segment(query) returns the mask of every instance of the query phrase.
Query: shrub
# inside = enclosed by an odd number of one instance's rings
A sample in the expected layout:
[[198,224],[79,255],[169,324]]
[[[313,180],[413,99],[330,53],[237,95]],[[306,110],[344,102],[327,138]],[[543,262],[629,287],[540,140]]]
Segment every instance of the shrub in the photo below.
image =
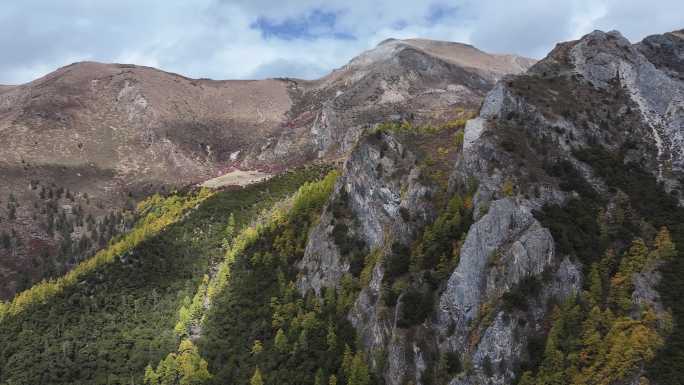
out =
[[600,227],[597,221],[598,209],[592,202],[578,199],[571,199],[565,206],[553,205],[545,205],[541,212],[534,212],[545,227],[549,228],[556,243],[558,251],[563,254],[576,256],[586,266],[598,261],[604,248],[600,236]]
[[423,293],[415,289],[409,289],[401,298],[401,310],[399,318],[397,321],[397,326],[401,328],[406,328],[423,323],[433,310],[433,304],[434,300],[430,292]]
[[471,222],[472,210],[469,197],[464,198],[458,195],[454,195],[450,200],[446,208],[438,217],[433,224],[427,227],[425,231],[418,251],[420,263],[420,268],[427,269],[432,269],[438,266],[441,256],[453,257],[454,252],[454,248],[463,233],[467,232]]
[[493,366],[491,360],[489,356],[485,356],[483,360],[482,365],[483,372],[487,377],[491,377],[493,374]]
[[409,271],[411,251],[408,247],[398,242],[394,242],[391,247],[391,252],[384,260],[384,265],[385,273],[383,279],[389,282],[393,282],[398,277],[408,272]]
[[502,186],[502,194],[506,197],[510,197],[514,195],[514,189],[515,187],[511,179],[506,179]]
[[505,293],[502,297],[503,308],[508,312],[515,310],[519,310],[526,311],[528,308],[528,298],[537,294],[541,288],[539,281],[535,276],[528,276],[521,281],[515,288]]
[[448,352],[444,354],[444,358],[446,365],[446,370],[448,374],[452,376],[462,372],[463,368],[459,354],[455,352]]

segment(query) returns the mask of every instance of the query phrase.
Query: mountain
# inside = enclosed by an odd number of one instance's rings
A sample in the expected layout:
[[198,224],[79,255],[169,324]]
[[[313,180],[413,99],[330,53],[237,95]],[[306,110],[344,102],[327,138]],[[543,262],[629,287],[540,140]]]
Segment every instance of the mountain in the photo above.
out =
[[44,277],[57,277],[100,248],[112,238],[129,229],[133,219],[130,214],[136,203],[155,192],[167,192],[216,177],[236,169],[274,173],[318,159],[337,159],[349,150],[365,126],[389,119],[399,120],[410,115],[415,119],[445,121],[454,117],[454,107],[475,108],[500,75],[524,71],[533,61],[515,56],[490,55],[466,45],[424,40],[393,40],[359,56],[346,66],[319,80],[273,79],[253,81],[220,81],[193,79],[140,66],[86,62],[69,65],[26,85],[0,87],[0,138],[5,144],[0,150],[0,201],[3,206],[0,234],[4,247],[0,248],[0,298],[6,298]]
[[[537,383],[642,383],[675,384],[681,371],[680,329],[670,330],[672,317],[676,326],[683,317],[675,294],[681,284],[682,266],[668,247],[682,243],[681,148],[684,85],[681,78],[682,32],[649,37],[634,46],[617,32],[595,32],[577,41],[562,43],[524,74],[503,77],[487,95],[476,118],[468,121],[462,133],[462,147],[453,163],[441,148],[423,151],[414,133],[397,128],[379,131],[360,141],[346,164],[331,202],[343,200],[349,212],[344,223],[373,257],[360,274],[361,290],[348,316],[387,384],[418,383],[480,384]],[[354,256],[345,255],[338,234],[338,215],[325,214],[311,235],[300,266],[299,291],[320,293],[332,284],[344,287],[345,274],[353,270]],[[429,169],[442,162],[448,162],[441,177],[447,189],[439,185],[440,173]]]
[[520,73],[533,64],[533,60],[516,56],[487,54],[471,46],[458,43],[414,39],[406,40],[389,39],[353,59],[345,66],[318,80],[312,81],[293,81],[293,104],[283,131],[269,139],[267,144],[245,158],[244,165],[274,163],[285,158],[295,163],[317,157],[336,158],[348,152],[364,129],[374,124],[391,120],[400,121],[407,118],[419,122],[444,122],[457,116],[454,110],[455,105],[467,109],[475,108],[497,79],[506,74]]
[[546,57],[521,73],[523,59],[486,55],[469,46],[453,43],[390,40],[352,60],[348,65],[317,81],[287,80],[293,100],[284,125],[267,137],[268,144],[249,148],[237,160],[242,168],[261,167],[277,157],[291,168],[247,187],[214,190],[190,188],[145,199],[137,207],[128,229],[105,248],[60,278],[35,285],[0,306],[0,384],[223,384],[227,383],[379,385],[580,384],[680,384],[684,368],[684,304],[679,300],[684,287],[684,220],[681,140],[684,111],[684,31],[651,36],[633,45],[619,33],[595,31],[577,40],[558,44]]

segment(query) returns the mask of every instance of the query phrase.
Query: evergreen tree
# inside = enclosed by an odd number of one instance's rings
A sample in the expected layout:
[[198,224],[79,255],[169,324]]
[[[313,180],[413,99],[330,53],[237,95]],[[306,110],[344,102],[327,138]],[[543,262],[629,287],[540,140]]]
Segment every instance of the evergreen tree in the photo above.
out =
[[610,285],[610,290],[609,301],[611,305],[622,313],[628,312],[633,306],[631,296],[633,289],[632,275],[642,271],[648,260],[649,252],[643,240],[638,239],[633,241],[629,249],[620,262],[619,270],[611,280]]
[[673,242],[669,230],[663,226],[658,233],[656,237],[654,242],[655,250],[655,259],[665,261],[672,259],[676,254],[675,244]]
[[277,350],[282,353],[286,352],[288,348],[287,338],[283,330],[284,329],[278,329],[277,333],[276,334],[274,343],[276,350]]
[[595,306],[600,305],[603,301],[603,287],[602,278],[600,273],[598,264],[594,263],[591,268],[589,276],[589,293],[591,304]]
[[224,249],[229,249],[232,244],[232,240],[235,236],[236,226],[235,218],[232,212],[229,217],[228,223],[224,231],[224,239],[222,245]]
[[156,370],[153,370],[149,364],[145,371],[144,380],[145,385],[202,385],[211,379],[207,363],[199,354],[197,347],[189,340],[185,339],[180,344],[177,353],[170,353],[164,360],[160,362]]
[[487,355],[485,355],[482,365],[483,373],[488,377],[492,377],[493,373],[493,366],[490,357]]
[[565,342],[563,337],[565,337],[568,331],[568,319],[571,318],[570,311],[573,305],[569,302],[563,305],[562,310],[556,306],[553,312],[554,323],[548,335],[544,353],[544,358],[541,364],[538,375],[538,383],[541,385],[564,385],[569,382],[565,375],[566,367],[566,357],[561,343]]
[[354,356],[348,344],[345,344],[345,347],[342,359],[341,368],[342,370],[345,375],[351,371],[352,363]]
[[316,374],[314,380],[314,385],[326,385],[324,382],[324,372],[322,368],[319,368],[316,372]]
[[228,223],[225,232],[226,237],[228,238],[232,238],[235,234],[236,225],[235,218],[233,213],[231,213],[229,217]]
[[641,271],[647,262],[648,250],[643,240],[639,239],[633,241],[627,253],[623,258],[620,265],[620,272],[625,276],[630,276],[633,274]]
[[328,327],[328,332],[326,338],[327,345],[328,347],[328,351],[333,352],[336,350],[337,346],[337,337],[335,331],[335,325],[331,322]]
[[144,379],[143,380],[145,384],[154,385],[158,385],[159,383],[159,379],[156,373],[150,364],[148,364],[145,369]]
[[181,342],[179,349],[178,364],[181,375],[180,385],[201,385],[211,378],[208,368],[207,362],[200,356],[197,348],[190,340],[186,339]]
[[535,382],[534,377],[531,371],[525,371],[522,375],[519,382],[518,381],[518,385],[535,385]]
[[309,346],[308,345],[308,334],[306,329],[304,329],[300,332],[297,344],[299,350],[303,351],[308,350]]
[[584,366],[589,366],[595,361],[601,352],[603,343],[601,333],[600,331],[603,317],[601,310],[595,305],[591,310],[587,318],[582,325],[582,342],[583,348],[580,354],[580,363]]
[[251,350],[251,354],[253,355],[257,355],[263,351],[263,346],[261,341],[257,339],[256,341],[255,339]]
[[179,313],[179,320],[175,326],[174,331],[178,336],[183,337],[187,336],[188,332],[188,328],[190,320],[190,312],[186,306],[181,306]]
[[250,381],[250,385],[264,385],[264,382],[263,382],[261,373],[259,368],[257,367]]
[[361,352],[357,352],[354,356],[351,363],[349,370],[347,374],[348,381],[347,382],[348,385],[369,385],[370,379],[369,369],[365,361],[365,357]]

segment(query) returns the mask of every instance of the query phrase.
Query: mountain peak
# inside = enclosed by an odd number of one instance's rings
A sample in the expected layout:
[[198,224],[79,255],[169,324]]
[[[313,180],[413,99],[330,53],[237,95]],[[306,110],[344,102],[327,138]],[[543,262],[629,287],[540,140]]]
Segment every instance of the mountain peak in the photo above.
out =
[[352,69],[360,69],[391,60],[405,50],[412,49],[434,59],[455,65],[488,73],[496,79],[505,74],[514,74],[523,72],[536,62],[534,59],[508,54],[493,54],[485,52],[469,44],[420,38],[400,39],[391,38],[382,41],[375,47],[362,53],[350,61],[345,68]]

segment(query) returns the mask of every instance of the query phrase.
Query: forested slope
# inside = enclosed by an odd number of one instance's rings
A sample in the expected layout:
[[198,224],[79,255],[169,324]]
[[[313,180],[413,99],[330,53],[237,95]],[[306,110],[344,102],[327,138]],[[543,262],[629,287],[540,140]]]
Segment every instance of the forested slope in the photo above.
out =
[[[3,306],[3,315],[0,321],[0,383],[7,384],[120,384],[140,383],[146,365],[157,362],[176,349],[178,341],[174,329],[181,306],[193,296],[204,275],[211,273],[209,267],[222,259],[227,226],[232,215],[236,227],[242,227],[261,211],[291,194],[304,182],[321,177],[322,168],[311,167],[283,174],[268,181],[241,189],[211,193],[205,191],[180,193],[165,197],[153,197],[141,204],[138,211],[141,218],[133,231],[98,255],[109,255],[99,262],[87,261],[75,271],[80,272],[73,278],[42,284],[19,296],[11,303]],[[146,231],[160,223],[164,224],[156,231]]]

